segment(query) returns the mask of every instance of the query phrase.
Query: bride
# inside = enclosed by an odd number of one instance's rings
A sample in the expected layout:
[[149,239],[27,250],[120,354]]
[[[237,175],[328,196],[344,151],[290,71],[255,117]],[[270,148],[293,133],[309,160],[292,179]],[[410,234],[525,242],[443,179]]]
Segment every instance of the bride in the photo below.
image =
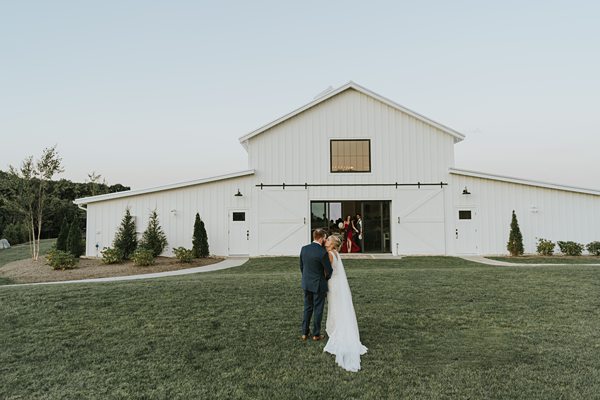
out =
[[338,251],[341,245],[339,237],[333,235],[328,237],[325,246],[328,251],[333,271],[332,277],[328,282],[328,310],[326,324],[326,329],[329,339],[323,351],[336,355],[336,361],[339,366],[348,371],[357,372],[360,368],[360,356],[366,353],[367,349],[360,341],[358,326],[349,285],[346,276],[343,264]]

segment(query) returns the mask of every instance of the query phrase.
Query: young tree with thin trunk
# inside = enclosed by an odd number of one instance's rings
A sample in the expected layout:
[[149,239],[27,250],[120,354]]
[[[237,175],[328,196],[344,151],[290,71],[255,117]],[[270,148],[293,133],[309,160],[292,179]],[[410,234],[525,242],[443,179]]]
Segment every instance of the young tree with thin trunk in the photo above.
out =
[[60,156],[55,146],[44,149],[40,158],[35,161],[32,156],[27,157],[21,164],[19,168],[9,166],[9,174],[15,187],[16,198],[12,201],[14,207],[24,217],[28,230],[31,255],[33,260],[37,261],[39,257],[40,245],[43,217],[44,203],[46,199],[46,192],[48,181],[52,180],[55,175],[64,171],[62,167],[62,159]]

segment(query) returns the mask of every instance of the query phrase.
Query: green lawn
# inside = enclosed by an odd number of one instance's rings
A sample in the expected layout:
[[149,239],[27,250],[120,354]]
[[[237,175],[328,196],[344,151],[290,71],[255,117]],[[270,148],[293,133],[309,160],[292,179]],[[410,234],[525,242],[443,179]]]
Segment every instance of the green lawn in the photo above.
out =
[[600,264],[600,257],[596,256],[565,256],[558,255],[554,256],[526,256],[510,257],[506,256],[490,257],[485,257],[494,260],[516,263],[527,264]]
[[322,353],[324,343],[299,341],[302,302],[296,258],[255,258],[242,267],[225,271],[143,281],[0,288],[0,398],[45,399],[79,398],[188,399],[329,399],[333,398],[398,399],[587,399],[600,397],[600,269],[587,266],[513,267],[497,268],[445,257],[409,257],[398,260],[350,260],[346,262],[363,342],[369,349],[359,373],[348,373],[337,367],[332,356]]
[[[0,268],[6,264],[10,262],[19,260],[31,257],[30,252],[29,244],[21,244],[13,246],[8,249],[4,249],[0,250]],[[45,239],[40,241],[40,255],[43,255],[47,253],[51,247],[56,241],[56,239]],[[0,277],[0,285],[12,283],[8,279]]]

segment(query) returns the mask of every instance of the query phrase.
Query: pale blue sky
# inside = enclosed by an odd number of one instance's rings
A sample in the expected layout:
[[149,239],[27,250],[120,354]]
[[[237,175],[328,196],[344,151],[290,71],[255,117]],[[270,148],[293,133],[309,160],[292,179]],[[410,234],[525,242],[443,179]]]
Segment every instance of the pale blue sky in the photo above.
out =
[[244,2],[156,1],[0,1],[0,169],[20,162],[27,154],[39,154],[42,148],[57,143],[67,169],[62,176],[81,181],[93,169],[112,183],[119,182],[136,188],[153,186],[246,169],[246,155],[237,138],[307,102],[329,85],[336,87],[351,80],[467,135],[467,139],[456,146],[456,167],[600,189],[600,4],[592,1],[520,1],[359,2],[265,1]]

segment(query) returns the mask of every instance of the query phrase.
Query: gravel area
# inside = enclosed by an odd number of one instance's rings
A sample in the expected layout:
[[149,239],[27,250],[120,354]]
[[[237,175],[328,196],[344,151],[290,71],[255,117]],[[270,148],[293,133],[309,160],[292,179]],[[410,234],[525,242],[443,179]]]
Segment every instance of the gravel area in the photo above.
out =
[[136,266],[131,262],[109,265],[102,264],[101,259],[80,259],[76,269],[63,271],[59,270],[53,270],[50,266],[46,265],[44,257],[41,257],[39,261],[35,262],[30,259],[20,260],[11,262],[0,268],[0,277],[7,278],[13,283],[25,283],[48,282],[119,276],[133,275],[177,270],[210,265],[222,261],[224,258],[212,257],[204,259],[197,259],[190,263],[179,263],[177,259],[168,257],[157,257],[155,265],[149,266]]

